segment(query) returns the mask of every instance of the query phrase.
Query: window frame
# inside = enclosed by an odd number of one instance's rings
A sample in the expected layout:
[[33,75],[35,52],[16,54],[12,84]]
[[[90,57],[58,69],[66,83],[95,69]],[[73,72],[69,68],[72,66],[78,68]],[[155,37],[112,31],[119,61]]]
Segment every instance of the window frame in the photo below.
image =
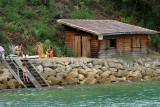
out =
[[[116,49],[117,47],[117,39],[107,39],[107,49],[114,48]],[[111,40],[114,40],[114,46],[111,47]]]

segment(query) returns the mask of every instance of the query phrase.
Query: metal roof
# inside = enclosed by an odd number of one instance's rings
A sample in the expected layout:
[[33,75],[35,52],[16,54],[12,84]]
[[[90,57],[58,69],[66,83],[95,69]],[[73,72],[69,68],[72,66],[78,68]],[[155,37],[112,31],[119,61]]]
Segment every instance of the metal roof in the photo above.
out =
[[57,21],[57,22],[67,26],[69,26],[83,31],[88,32],[95,35],[104,35],[102,36],[112,35],[129,34],[156,34],[159,32],[152,30],[148,29],[133,25],[128,24],[114,20],[87,20],[71,19],[60,19],[58,20]]

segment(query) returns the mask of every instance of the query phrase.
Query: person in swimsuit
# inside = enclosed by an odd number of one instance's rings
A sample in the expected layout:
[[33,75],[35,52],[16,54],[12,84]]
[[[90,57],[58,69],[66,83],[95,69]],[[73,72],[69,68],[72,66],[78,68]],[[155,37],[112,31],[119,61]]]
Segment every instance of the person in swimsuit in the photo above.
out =
[[42,44],[40,41],[38,44],[39,45],[35,47],[34,50],[38,48],[39,59],[41,59],[42,55],[42,47],[43,49]]
[[48,58],[52,58],[53,56],[53,52],[52,47],[48,47],[50,48],[46,51],[47,57]]
[[[21,64],[23,65],[19,68],[21,68],[23,72],[23,79],[25,83],[26,81],[29,82],[28,80],[27,73],[26,74],[27,69],[26,66],[28,65],[25,64]],[[26,80],[25,82],[25,78],[26,76]]]
[[18,59],[20,55],[21,55],[23,59],[23,53],[21,49],[23,45],[22,43],[20,44],[19,44],[14,48],[14,52],[18,55]]
[[60,82],[58,86],[59,89],[63,89],[62,82]]
[[4,59],[4,51],[3,47],[0,46],[0,57]]

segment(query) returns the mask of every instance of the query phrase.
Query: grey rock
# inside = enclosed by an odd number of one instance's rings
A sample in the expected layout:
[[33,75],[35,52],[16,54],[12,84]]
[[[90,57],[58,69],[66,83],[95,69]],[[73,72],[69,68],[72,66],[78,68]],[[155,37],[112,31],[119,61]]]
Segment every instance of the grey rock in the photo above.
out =
[[43,67],[52,67],[56,65],[52,62],[50,61],[43,61],[42,64]]
[[148,68],[152,67],[151,66],[150,64],[146,63],[143,65]]
[[159,74],[160,74],[160,69],[156,69],[156,73]]
[[90,69],[91,67],[92,69],[93,65],[92,63],[88,63],[87,65]]
[[107,66],[101,68],[103,72],[105,71],[109,71],[108,70],[109,67],[105,67]]
[[108,63],[109,67],[114,67],[116,65],[112,62],[110,62]]
[[93,60],[93,64],[94,66],[97,65],[102,65],[103,67],[104,63],[104,62],[100,60]]
[[58,73],[63,71],[61,67],[57,67],[57,68],[54,70]]
[[124,67],[119,63],[115,63],[115,68],[118,69],[122,69]]
[[71,72],[69,71],[73,68],[69,65],[67,66],[66,67],[66,72]]
[[43,67],[40,65],[35,67],[37,68],[37,69],[40,73],[43,72]]
[[103,67],[100,65],[95,65],[94,68],[97,69],[101,69]]
[[117,69],[115,68],[109,68],[109,71],[113,72],[117,72]]

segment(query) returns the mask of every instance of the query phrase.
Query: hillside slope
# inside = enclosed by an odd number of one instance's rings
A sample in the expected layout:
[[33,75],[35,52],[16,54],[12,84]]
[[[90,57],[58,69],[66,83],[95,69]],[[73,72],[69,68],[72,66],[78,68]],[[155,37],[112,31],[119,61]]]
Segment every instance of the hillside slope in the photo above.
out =
[[[24,49],[25,53],[31,54],[35,53],[32,50],[38,40],[39,41],[44,42],[45,51],[49,44],[53,46],[55,56],[72,56],[72,53],[69,53],[67,47],[64,47],[64,40],[63,27],[56,23],[56,20],[65,18],[74,19],[112,19],[128,23],[137,25],[155,30],[160,30],[160,0],[1,0],[0,3],[0,43],[8,50],[8,45],[13,44],[15,45],[22,42],[24,45]],[[156,37],[152,37],[152,44],[157,48],[160,40],[158,36],[154,36]]]

